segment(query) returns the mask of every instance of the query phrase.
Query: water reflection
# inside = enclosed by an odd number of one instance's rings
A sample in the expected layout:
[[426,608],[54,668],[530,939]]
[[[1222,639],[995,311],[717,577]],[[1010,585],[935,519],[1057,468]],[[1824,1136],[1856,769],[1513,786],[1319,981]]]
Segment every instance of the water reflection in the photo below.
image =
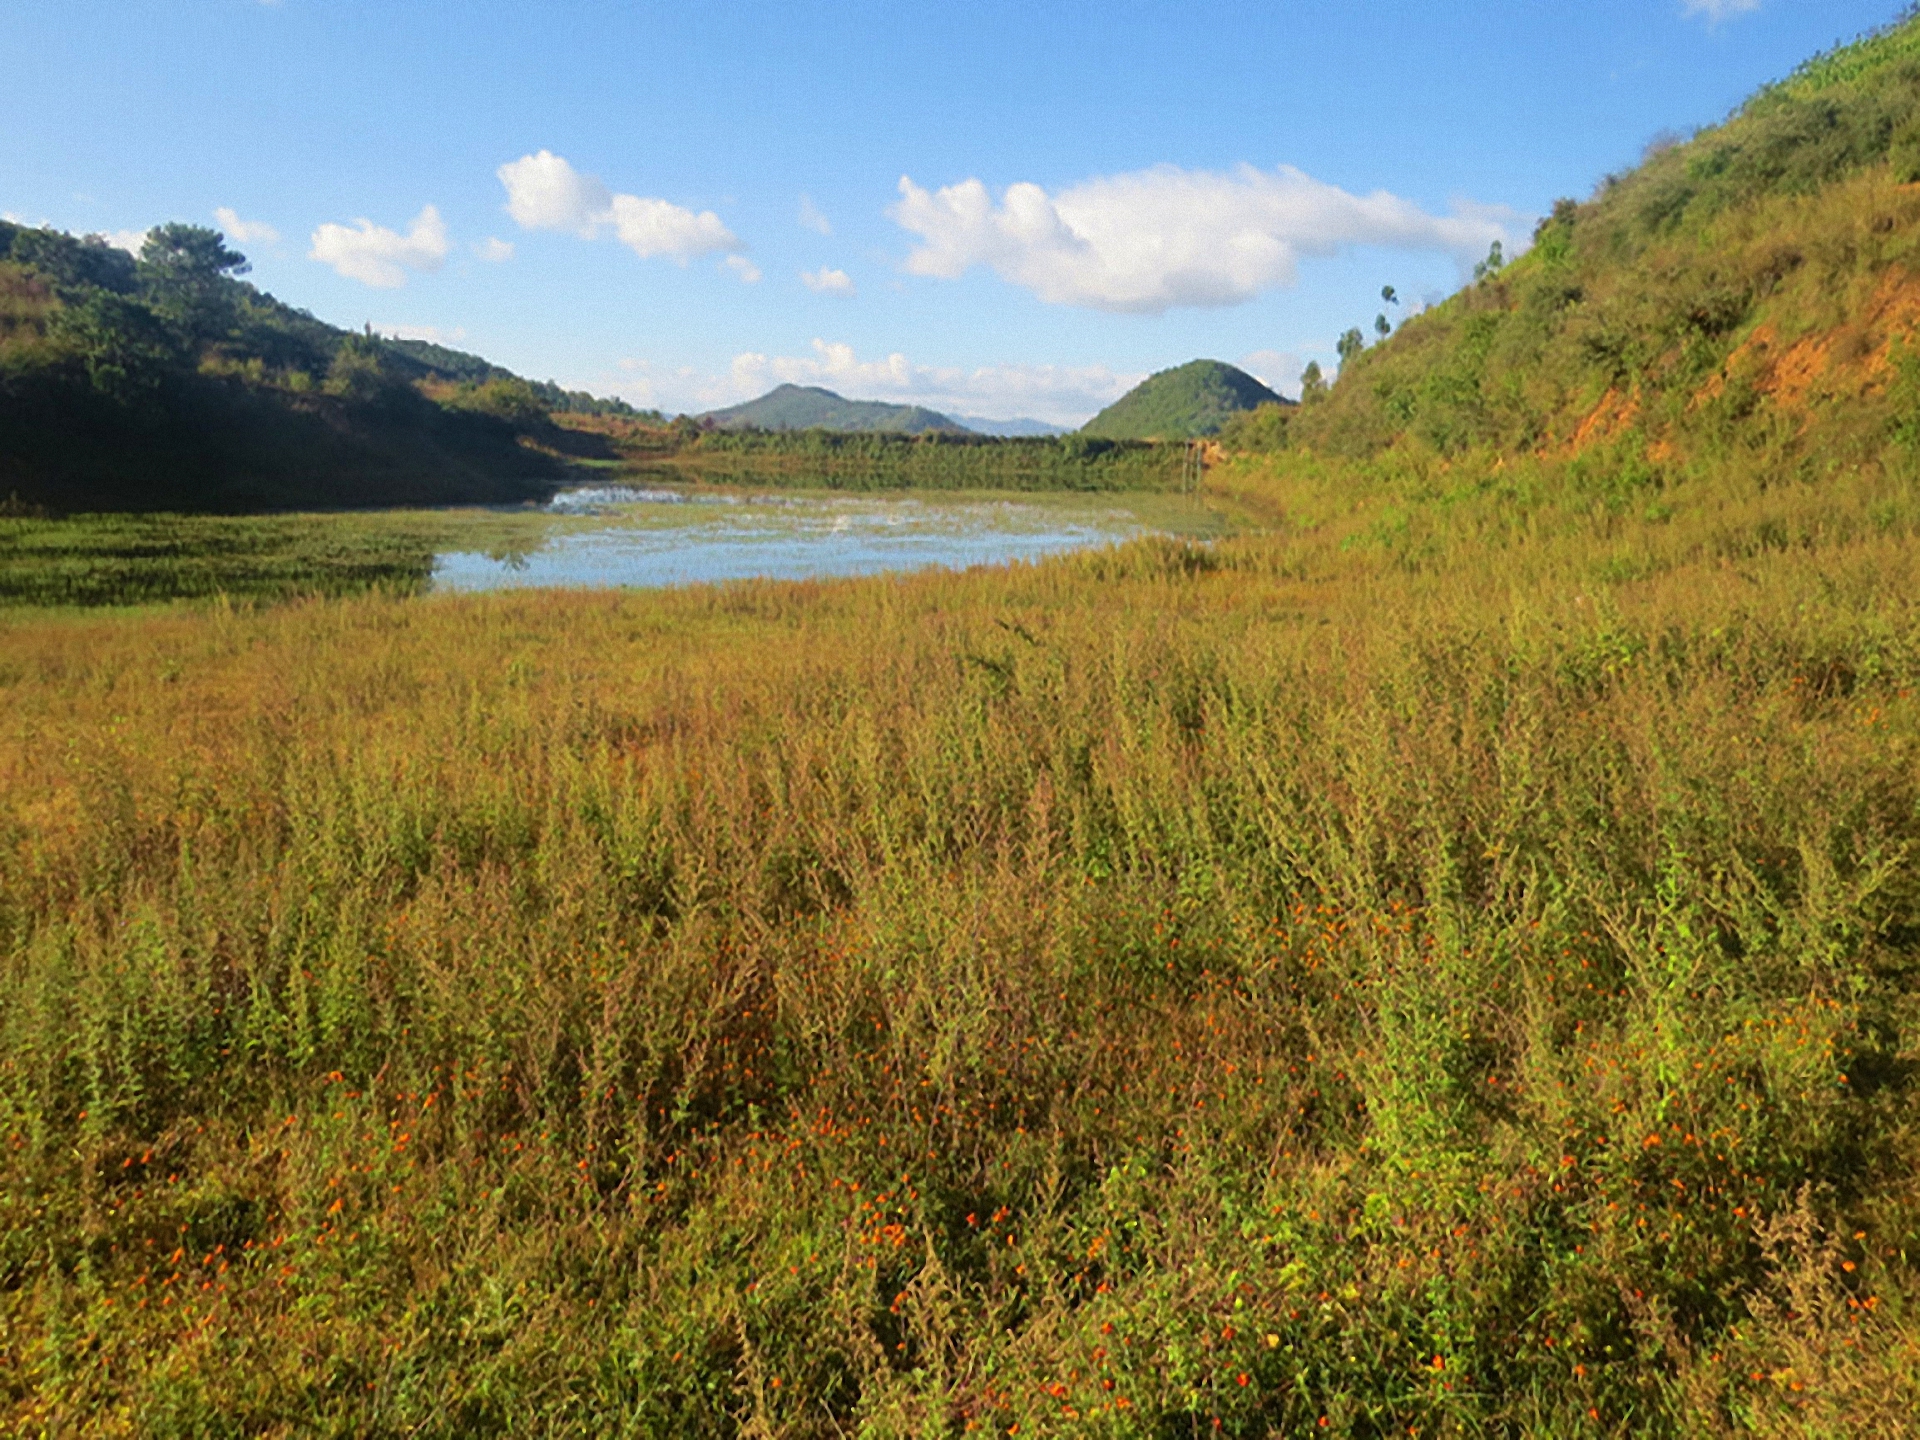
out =
[[437,556],[433,580],[435,589],[468,591],[515,587],[653,587],[749,578],[794,579],[1006,563],[1112,543],[1155,529],[1113,497],[1037,497],[1033,500],[904,498],[859,496],[723,496],[608,485],[568,491],[551,504],[556,519],[570,522],[526,546]]

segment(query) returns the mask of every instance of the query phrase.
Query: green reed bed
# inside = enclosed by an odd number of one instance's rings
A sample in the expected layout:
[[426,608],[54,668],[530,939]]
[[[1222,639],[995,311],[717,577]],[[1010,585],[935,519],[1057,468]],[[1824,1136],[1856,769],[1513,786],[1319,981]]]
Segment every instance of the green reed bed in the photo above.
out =
[[672,455],[670,471],[710,483],[868,491],[891,490],[980,491],[1173,491],[1183,486],[1184,445],[1097,439],[1075,434],[1048,438],[1005,438],[932,432],[914,435],[811,430],[794,432],[712,431],[696,438]]

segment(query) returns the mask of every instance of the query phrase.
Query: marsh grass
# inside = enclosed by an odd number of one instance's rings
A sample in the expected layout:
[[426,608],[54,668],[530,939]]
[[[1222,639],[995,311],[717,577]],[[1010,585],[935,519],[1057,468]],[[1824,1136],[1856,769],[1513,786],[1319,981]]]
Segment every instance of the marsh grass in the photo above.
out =
[[429,586],[436,554],[456,548],[506,556],[536,547],[553,534],[589,526],[593,519],[527,507],[493,509],[412,510],[229,516],[157,514],[95,514],[66,517],[0,514],[0,607],[122,607],[188,602],[258,603],[306,597],[354,595],[376,590],[394,594],[422,594]]
[[1913,1074],[1919,513],[1909,481],[1875,469],[1764,490],[1705,478],[1620,506],[1558,470],[1365,471],[1302,459],[1216,470],[1211,484],[1277,532],[1200,546],[1164,538],[1003,572],[670,592],[410,598],[390,593],[157,612],[0,616],[0,1427],[24,1433],[179,1434],[1089,1435],[1898,1433],[1919,1408]]

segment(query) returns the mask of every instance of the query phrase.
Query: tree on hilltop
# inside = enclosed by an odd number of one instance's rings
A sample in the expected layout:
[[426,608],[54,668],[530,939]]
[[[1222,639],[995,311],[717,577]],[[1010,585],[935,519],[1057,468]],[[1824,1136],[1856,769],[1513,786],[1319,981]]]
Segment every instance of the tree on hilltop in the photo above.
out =
[[251,270],[245,256],[227,247],[224,234],[206,227],[171,222],[149,231],[140,255],[139,273],[154,312],[178,327],[189,342],[197,345],[218,337],[232,327],[235,306],[232,279]]

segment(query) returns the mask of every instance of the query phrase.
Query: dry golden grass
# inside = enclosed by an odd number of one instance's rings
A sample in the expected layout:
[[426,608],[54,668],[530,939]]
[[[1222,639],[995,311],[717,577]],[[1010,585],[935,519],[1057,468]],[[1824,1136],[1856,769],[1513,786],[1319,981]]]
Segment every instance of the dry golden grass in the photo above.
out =
[[1215,472],[1218,489],[1280,529],[1203,549],[1160,540],[1011,572],[635,594],[329,599],[280,606],[0,618],[0,1414],[11,1431],[113,1434],[1186,1434],[1785,1433],[1916,1413],[1912,1063],[1919,565],[1911,484],[1875,473],[1762,492],[1700,480],[1645,516],[1525,467],[1363,476],[1299,460]]

